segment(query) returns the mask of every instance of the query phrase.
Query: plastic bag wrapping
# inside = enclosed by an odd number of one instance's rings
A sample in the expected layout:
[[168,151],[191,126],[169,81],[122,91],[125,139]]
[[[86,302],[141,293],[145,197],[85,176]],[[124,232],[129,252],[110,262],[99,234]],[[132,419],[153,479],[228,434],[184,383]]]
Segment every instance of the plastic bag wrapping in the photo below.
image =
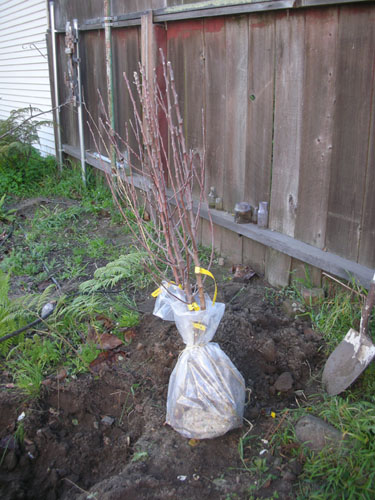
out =
[[178,301],[178,299],[185,301],[184,291],[177,286],[170,283],[164,280],[160,288],[160,292],[156,299],[153,312],[154,315],[164,320],[170,321],[174,321],[174,314],[171,306],[172,302]]
[[225,304],[217,303],[213,305],[211,300],[206,295],[206,310],[188,311],[186,305],[179,301],[172,301],[171,305],[177,327],[186,345],[179,358],[170,378],[168,392],[166,422],[182,435],[189,438],[203,439],[216,437],[224,434],[231,429],[242,426],[245,397],[245,384],[242,376],[225,353],[221,349],[218,344],[211,342],[225,310]]

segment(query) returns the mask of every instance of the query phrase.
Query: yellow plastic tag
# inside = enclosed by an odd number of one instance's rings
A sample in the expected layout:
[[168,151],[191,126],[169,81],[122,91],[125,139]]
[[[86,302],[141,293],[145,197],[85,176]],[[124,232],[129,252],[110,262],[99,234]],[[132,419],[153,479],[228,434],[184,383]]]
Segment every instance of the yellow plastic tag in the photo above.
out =
[[195,273],[198,274],[202,274],[206,275],[210,277],[214,280],[215,286],[215,290],[213,300],[213,305],[215,304],[217,296],[217,285],[216,280],[211,272],[203,268],[196,266],[195,269]]
[[199,311],[200,309],[199,305],[195,302],[191,303],[193,304],[188,304],[187,306],[190,311]]
[[205,331],[206,330],[206,326],[201,323],[195,322],[197,323],[193,323],[193,327],[202,331]]
[[[151,294],[152,297],[156,298],[162,291],[162,290],[160,287],[153,292]],[[171,284],[175,284],[175,282],[174,281],[170,281],[172,282],[166,284],[165,287],[168,288]],[[180,284],[177,286],[181,289],[182,289],[182,285]]]

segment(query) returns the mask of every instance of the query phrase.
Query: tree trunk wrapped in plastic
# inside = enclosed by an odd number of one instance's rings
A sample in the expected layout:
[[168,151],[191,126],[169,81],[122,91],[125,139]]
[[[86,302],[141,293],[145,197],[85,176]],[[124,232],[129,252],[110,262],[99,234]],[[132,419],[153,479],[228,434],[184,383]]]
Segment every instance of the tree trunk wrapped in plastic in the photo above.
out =
[[167,413],[166,422],[182,435],[188,438],[202,439],[216,437],[224,434],[230,430],[242,426],[245,396],[245,384],[242,376],[228,357],[221,349],[217,343],[211,342],[224,313],[225,304],[212,302],[206,294],[206,310],[189,310],[186,303],[181,300],[183,292],[174,285],[164,288],[164,292],[160,298],[156,312],[160,311],[164,305],[165,319],[171,318],[170,311],[171,308],[176,326],[186,346],[180,354],[176,365],[170,377],[167,402]]

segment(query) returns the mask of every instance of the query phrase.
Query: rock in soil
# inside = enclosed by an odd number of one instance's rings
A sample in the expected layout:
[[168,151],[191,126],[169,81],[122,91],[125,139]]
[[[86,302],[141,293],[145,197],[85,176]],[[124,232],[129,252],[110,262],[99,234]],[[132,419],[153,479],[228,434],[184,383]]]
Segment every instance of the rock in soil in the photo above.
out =
[[273,363],[276,359],[276,351],[275,342],[272,340],[274,339],[270,339],[265,342],[265,343],[260,350],[261,354],[262,354],[266,361]]
[[295,429],[297,439],[313,451],[320,451],[327,446],[330,448],[336,448],[343,442],[343,434],[331,425],[321,419],[311,415],[306,415],[297,422]]
[[291,373],[289,372],[283,372],[277,379],[274,385],[276,391],[283,392],[287,392],[292,389],[293,385],[293,378]]

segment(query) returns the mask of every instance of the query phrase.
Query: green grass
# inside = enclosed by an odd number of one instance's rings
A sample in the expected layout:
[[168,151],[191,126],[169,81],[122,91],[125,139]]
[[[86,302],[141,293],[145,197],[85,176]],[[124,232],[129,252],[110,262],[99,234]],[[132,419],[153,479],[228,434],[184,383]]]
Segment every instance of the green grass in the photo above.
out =
[[[283,445],[290,445],[296,443],[294,426],[299,417],[307,413],[320,417],[338,429],[346,436],[343,446],[335,451],[315,453],[302,447],[304,466],[303,472],[299,479],[299,500],[307,498],[317,500],[356,499],[360,498],[365,500],[375,498],[375,470],[373,464],[375,453],[375,365],[370,365],[353,386],[340,395],[333,397],[318,395],[314,396],[299,410],[289,410],[287,424],[278,430],[272,441],[275,451]],[[352,282],[347,285],[352,288],[352,292],[327,282],[324,299],[313,307],[304,305],[304,317],[311,320],[313,328],[321,333],[326,343],[327,356],[343,338],[351,327],[359,329],[359,321],[366,291]],[[302,302],[301,282],[294,282],[292,286],[282,291],[280,296],[275,293],[270,293],[271,300],[279,301],[286,297]],[[296,457],[301,454],[301,449],[292,447],[290,453]],[[370,330],[372,337],[375,330],[374,318],[370,323]]]
[[44,338],[42,340],[38,335],[34,335],[32,339],[28,338],[24,341],[19,343],[19,345],[11,350],[7,358],[7,364],[10,371],[14,373],[15,382],[22,391],[29,396],[34,397],[39,394],[41,383],[61,359],[61,343]]
[[[375,497],[375,470],[373,466],[373,459],[375,451],[375,410],[374,401],[357,400],[353,392],[345,396],[327,397],[320,398],[318,403],[316,395],[313,402],[308,402],[311,406],[289,411],[286,425],[273,437],[271,444],[276,451],[283,446],[289,447],[289,459],[294,458],[304,463],[303,473],[299,476],[298,493],[298,499],[303,500],[307,498],[317,500],[360,499],[370,500]],[[343,444],[335,450],[323,450],[319,452],[313,452],[301,445],[294,448],[289,445],[297,443],[294,431],[294,427],[298,419],[307,412],[325,420],[342,432],[345,437]]]
[[[76,279],[77,287],[75,292],[61,297],[53,314],[45,321],[38,325],[38,333],[30,338],[33,330],[0,344],[0,363],[13,377],[15,384],[29,397],[38,397],[43,381],[64,366],[69,376],[86,371],[100,351],[93,343],[87,340],[89,327],[94,324],[99,334],[105,331],[102,323],[96,319],[98,315],[106,316],[113,324],[112,333],[124,340],[123,328],[137,326],[140,316],[133,309],[135,305],[131,297],[137,289],[146,287],[150,282],[150,277],[141,264],[144,256],[133,247],[113,247],[104,237],[93,234],[99,223],[99,218],[107,218],[109,224],[118,220],[118,210],[114,207],[111,195],[103,179],[88,172],[88,186],[82,186],[79,169],[66,168],[60,176],[55,171],[35,187],[23,192],[32,197],[44,196],[48,198],[64,197],[63,201],[38,207],[31,218],[23,219],[5,209],[3,204],[11,202],[11,197],[3,196],[0,201],[1,216],[9,223],[14,222],[14,232],[8,243],[13,247],[0,262],[0,337],[37,318],[42,306],[48,301],[49,288],[43,293],[36,286],[53,276],[60,285]],[[9,299],[10,272],[20,286],[25,276],[25,285],[30,288],[30,277],[35,294],[27,295],[28,300]],[[85,278],[93,285],[78,290],[78,285]],[[121,223],[121,237],[130,231]],[[98,268],[94,275],[88,272],[94,268]],[[73,200],[80,201],[67,202],[67,195]],[[125,339],[128,344],[131,339]]]

